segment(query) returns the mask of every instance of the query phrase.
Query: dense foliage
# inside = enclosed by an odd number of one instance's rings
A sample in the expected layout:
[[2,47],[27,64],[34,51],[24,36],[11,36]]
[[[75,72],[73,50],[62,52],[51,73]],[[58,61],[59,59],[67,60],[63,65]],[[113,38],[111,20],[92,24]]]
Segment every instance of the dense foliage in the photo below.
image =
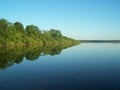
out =
[[59,30],[52,29],[48,31],[44,31],[39,29],[37,26],[33,25],[28,25],[24,28],[23,24],[19,22],[11,23],[9,22],[5,19],[0,19],[0,44],[1,46],[12,45],[46,45],[61,44],[66,44],[64,43],[70,44],[79,43],[79,41],[75,40],[72,39],[67,37],[63,36]]

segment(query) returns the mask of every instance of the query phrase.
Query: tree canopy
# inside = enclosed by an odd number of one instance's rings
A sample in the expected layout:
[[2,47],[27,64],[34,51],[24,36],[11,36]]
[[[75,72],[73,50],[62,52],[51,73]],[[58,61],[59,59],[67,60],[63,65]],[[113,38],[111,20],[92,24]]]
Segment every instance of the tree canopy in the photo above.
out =
[[[1,18],[3,19],[0,19],[0,45],[36,45],[34,44],[41,45],[47,45],[60,44],[64,43],[68,44],[79,43],[79,41],[66,37],[61,34],[60,30],[53,29],[49,30],[46,30],[46,31],[38,29],[40,28],[34,25],[27,25],[24,29],[24,25],[20,22],[17,22],[13,23],[9,22],[5,19]],[[44,32],[42,34],[42,31],[44,31]]]

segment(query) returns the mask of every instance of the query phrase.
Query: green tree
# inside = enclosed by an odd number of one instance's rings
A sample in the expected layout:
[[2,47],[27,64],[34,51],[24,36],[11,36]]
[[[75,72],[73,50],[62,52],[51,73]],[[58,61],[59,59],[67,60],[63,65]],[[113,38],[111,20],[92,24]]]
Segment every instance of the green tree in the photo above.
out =
[[8,27],[8,23],[6,19],[0,19],[0,35],[5,35],[6,31],[7,33]]
[[25,31],[26,29],[26,34],[29,36],[33,36],[40,37],[41,33],[41,32],[37,26],[33,25],[30,25],[26,26],[26,27]]
[[21,33],[25,33],[23,24],[19,22],[15,22],[14,25],[15,29],[19,32]]
[[68,44],[68,43],[71,44],[78,42],[80,42],[73,39],[63,36],[59,30],[53,29],[52,29],[48,31],[44,31],[44,33],[41,33],[41,31],[37,26],[33,25],[27,25],[25,29],[24,28],[23,24],[19,22],[11,23],[9,22],[5,19],[0,19],[0,45],[45,45],[50,46],[52,45],[64,43],[65,45],[65,43]]

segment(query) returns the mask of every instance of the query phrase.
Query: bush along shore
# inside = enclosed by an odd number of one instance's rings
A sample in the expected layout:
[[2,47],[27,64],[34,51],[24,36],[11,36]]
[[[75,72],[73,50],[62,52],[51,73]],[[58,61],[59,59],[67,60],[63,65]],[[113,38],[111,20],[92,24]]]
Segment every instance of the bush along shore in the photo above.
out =
[[17,22],[13,23],[9,22],[5,19],[1,18],[3,19],[0,19],[0,46],[16,46],[31,45],[39,45],[43,46],[43,45],[47,46],[47,45],[51,46],[49,45],[64,44],[69,44],[67,45],[71,44],[69,45],[74,44],[72,45],[76,44],[79,44],[80,42],[79,40],[75,40],[62,35],[60,31],[55,29],[47,30],[40,30],[37,26],[33,25],[28,25],[24,28],[23,24],[21,22]]

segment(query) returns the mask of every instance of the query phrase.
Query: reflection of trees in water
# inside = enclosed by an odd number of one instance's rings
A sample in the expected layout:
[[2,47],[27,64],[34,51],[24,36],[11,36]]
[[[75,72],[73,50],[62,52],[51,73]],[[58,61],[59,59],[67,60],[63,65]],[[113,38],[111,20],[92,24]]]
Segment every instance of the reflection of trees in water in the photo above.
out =
[[61,53],[62,49],[68,48],[69,47],[73,45],[56,45],[54,46],[43,46],[45,47],[41,46],[32,46],[16,47],[0,47],[0,69],[4,69],[15,64],[15,63],[18,64],[22,62],[25,57],[27,60],[32,60],[30,61],[38,59],[40,56],[51,55],[56,55]]

